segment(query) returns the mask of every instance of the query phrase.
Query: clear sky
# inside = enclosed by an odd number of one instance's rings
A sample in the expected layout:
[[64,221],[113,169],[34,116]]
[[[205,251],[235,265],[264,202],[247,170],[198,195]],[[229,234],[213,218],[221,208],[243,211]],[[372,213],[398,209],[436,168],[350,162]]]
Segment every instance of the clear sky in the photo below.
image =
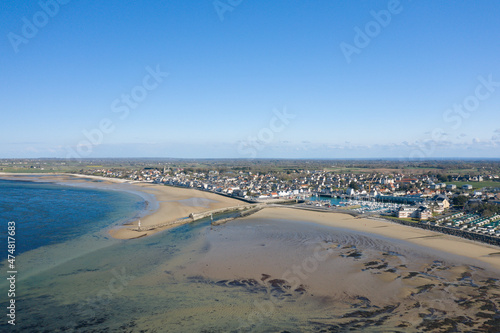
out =
[[300,0],[103,1],[49,0],[33,1],[3,0],[0,4],[0,157],[111,157],[260,158],[373,158],[500,157],[500,1],[312,1]]

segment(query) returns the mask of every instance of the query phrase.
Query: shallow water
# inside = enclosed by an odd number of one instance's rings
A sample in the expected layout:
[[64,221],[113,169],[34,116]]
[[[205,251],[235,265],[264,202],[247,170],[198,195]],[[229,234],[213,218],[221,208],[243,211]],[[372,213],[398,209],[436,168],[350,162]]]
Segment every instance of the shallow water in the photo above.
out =
[[[193,332],[230,331],[255,332],[346,330],[385,332],[389,329],[405,331],[422,331],[424,319],[435,323],[451,317],[456,323],[467,319],[456,319],[464,313],[482,325],[474,315],[482,310],[468,307],[467,299],[479,306],[486,306],[488,298],[500,292],[498,281],[486,279],[493,273],[474,267],[477,263],[391,239],[303,222],[246,218],[215,227],[206,219],[143,238],[126,241],[106,239],[103,233],[93,233],[55,245],[43,247],[19,256],[25,267],[46,261],[53,264],[33,271],[19,282],[18,309],[18,331],[63,331],[67,332],[110,331]],[[0,323],[0,329],[6,329],[6,323]]]
[[[136,217],[138,213],[146,208],[146,204],[144,200],[136,195],[122,191],[112,191],[88,186],[88,184],[79,187],[49,183],[0,179],[0,222],[3,227],[9,221],[16,221],[16,253],[19,254],[45,246],[60,243],[98,231],[105,227],[119,223]],[[0,248],[6,248],[6,228],[1,229]]]

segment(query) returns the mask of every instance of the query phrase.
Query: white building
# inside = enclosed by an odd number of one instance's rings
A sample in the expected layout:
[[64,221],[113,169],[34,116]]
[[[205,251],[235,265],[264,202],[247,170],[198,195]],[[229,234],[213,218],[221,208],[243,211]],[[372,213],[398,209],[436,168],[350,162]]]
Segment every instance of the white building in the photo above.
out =
[[350,188],[349,187],[346,191],[346,194],[349,195],[355,195],[356,193],[356,191],[354,189]]

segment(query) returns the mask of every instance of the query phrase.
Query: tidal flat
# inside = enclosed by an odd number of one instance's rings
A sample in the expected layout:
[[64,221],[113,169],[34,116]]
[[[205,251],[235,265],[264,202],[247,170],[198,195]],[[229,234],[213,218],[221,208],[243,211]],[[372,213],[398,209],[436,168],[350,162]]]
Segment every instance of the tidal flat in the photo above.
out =
[[[182,226],[145,238],[118,242],[71,260],[25,279],[19,299],[19,331],[62,331],[85,332],[111,331],[134,332],[183,332],[239,331],[243,332],[300,331],[346,331],[351,329],[371,331],[425,331],[470,330],[495,331],[499,324],[500,283],[495,272],[469,261],[461,262],[460,258],[399,241],[295,221],[247,218],[216,227],[211,226],[208,220]],[[65,255],[53,251],[50,255]]]
[[[342,332],[350,330],[372,332],[397,332],[498,331],[500,314],[499,252],[497,248],[449,236],[381,221],[357,219],[345,214],[324,214],[284,208],[266,208],[252,215],[214,226],[209,218],[186,224],[137,239],[123,240],[110,238],[107,227],[61,243],[49,245],[21,254],[18,259],[20,273],[16,298],[17,325],[8,329],[20,332],[254,332]],[[192,199],[183,203],[187,212],[192,207]],[[6,322],[0,324],[0,329],[7,329]],[[429,232],[440,237],[427,237]],[[217,219],[228,218],[222,214]]]

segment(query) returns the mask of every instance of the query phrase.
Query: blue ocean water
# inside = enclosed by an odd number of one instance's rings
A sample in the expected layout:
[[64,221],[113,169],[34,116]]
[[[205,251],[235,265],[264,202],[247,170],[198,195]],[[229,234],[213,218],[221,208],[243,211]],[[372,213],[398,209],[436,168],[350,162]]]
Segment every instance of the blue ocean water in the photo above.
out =
[[0,248],[7,248],[7,222],[16,221],[16,255],[47,245],[61,243],[74,238],[97,231],[113,224],[123,222],[134,217],[138,212],[146,207],[146,202],[141,197],[125,192],[84,187],[62,185],[51,183],[36,182],[0,179]]

